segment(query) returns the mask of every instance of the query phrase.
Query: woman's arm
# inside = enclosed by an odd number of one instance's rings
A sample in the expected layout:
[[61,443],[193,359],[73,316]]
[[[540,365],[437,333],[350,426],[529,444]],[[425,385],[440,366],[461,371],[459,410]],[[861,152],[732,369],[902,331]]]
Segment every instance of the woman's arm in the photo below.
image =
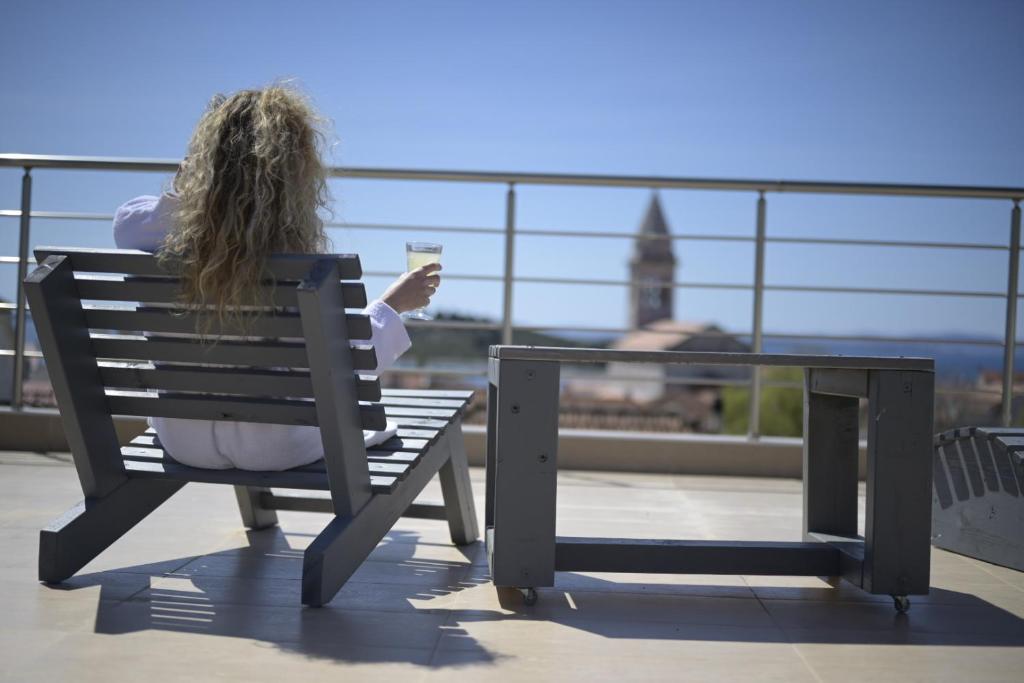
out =
[[369,305],[365,311],[371,318],[372,332],[371,344],[375,347],[378,364],[376,373],[385,372],[412,345],[402,320],[398,314],[426,306],[440,283],[440,277],[437,273],[441,268],[441,264],[427,264],[416,270],[404,274],[390,286],[380,298]]

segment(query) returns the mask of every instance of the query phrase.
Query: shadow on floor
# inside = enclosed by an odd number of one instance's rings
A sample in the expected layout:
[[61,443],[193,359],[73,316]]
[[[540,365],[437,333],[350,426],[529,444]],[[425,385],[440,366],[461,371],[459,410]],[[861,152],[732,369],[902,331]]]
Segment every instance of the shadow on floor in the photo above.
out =
[[[500,590],[497,609],[476,609],[451,598],[469,589],[491,590],[486,568],[472,563],[483,554],[479,543],[463,549],[464,563],[415,558],[416,544],[425,545],[416,532],[392,531],[329,605],[319,609],[300,607],[302,550],[293,548],[288,538],[306,536],[274,529],[248,533],[248,546],[211,554],[78,576],[56,589],[72,590],[99,585],[101,590],[95,623],[96,633],[121,634],[154,630],[197,633],[261,641],[308,657],[350,662],[400,662],[428,665],[441,639],[457,641],[461,664],[492,664],[503,658],[479,644],[467,629],[472,623],[523,620],[552,623],[608,638],[704,641],[996,646],[1024,646],[1024,620],[973,595],[937,589],[914,604],[909,615],[897,615],[890,600],[873,600],[862,594],[851,598],[850,588],[772,588],[770,598],[754,597],[738,586],[701,586],[702,595],[672,593],[674,586],[628,583],[572,573],[560,574],[570,589],[540,589],[539,603],[526,607],[518,590]],[[686,576],[679,576],[678,587],[685,587]]]

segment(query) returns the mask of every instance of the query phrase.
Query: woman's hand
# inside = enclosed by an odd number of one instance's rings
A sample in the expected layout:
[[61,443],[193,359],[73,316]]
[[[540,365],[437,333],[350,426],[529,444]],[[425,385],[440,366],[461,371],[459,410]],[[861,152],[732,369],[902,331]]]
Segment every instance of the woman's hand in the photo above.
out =
[[440,263],[432,263],[406,273],[389,286],[380,299],[398,313],[402,313],[425,307],[440,284],[440,276],[436,273],[442,269]]

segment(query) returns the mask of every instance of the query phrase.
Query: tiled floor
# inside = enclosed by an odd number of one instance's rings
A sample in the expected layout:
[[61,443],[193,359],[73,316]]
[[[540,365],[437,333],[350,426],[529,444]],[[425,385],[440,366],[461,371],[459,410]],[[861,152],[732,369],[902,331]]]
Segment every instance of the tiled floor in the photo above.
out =
[[[524,608],[517,594],[498,594],[489,583],[482,547],[451,547],[444,522],[402,520],[328,607],[316,610],[299,607],[301,552],[326,520],[315,514],[283,513],[279,529],[247,534],[241,527],[231,491],[214,486],[191,484],[62,588],[46,588],[34,580],[38,529],[78,499],[77,481],[66,457],[1,453],[0,462],[0,681],[168,681],[243,680],[350,681],[359,680],[646,681],[1020,681],[1024,679],[1024,574],[935,550],[931,596],[914,598],[909,616],[896,615],[888,598],[867,595],[847,585],[831,586],[818,578],[559,574],[556,588],[542,590],[538,605]],[[800,534],[800,484],[796,481],[568,472],[560,477],[558,531],[564,535],[795,540]],[[482,472],[472,472],[480,494]]]

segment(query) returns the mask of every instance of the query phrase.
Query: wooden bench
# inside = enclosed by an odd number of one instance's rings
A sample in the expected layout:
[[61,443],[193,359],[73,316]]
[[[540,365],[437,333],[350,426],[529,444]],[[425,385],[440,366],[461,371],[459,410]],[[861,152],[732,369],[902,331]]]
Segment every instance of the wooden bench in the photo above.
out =
[[[488,418],[485,536],[494,585],[521,589],[528,603],[536,600],[536,587],[553,586],[555,571],[839,576],[871,593],[892,595],[899,612],[909,608],[908,595],[927,594],[929,587],[932,469],[931,452],[934,399],[934,363],[932,359],[736,353],[626,351],[510,346],[491,346],[489,362]],[[555,537],[555,527],[560,363],[622,362],[804,367],[803,538],[802,542],[686,541]],[[868,399],[866,514],[864,536],[858,535],[858,419],[860,398]]]
[[[377,378],[359,374],[377,368],[373,347],[349,343],[371,338],[369,317],[345,310],[366,306],[359,259],[352,255],[284,255],[271,258],[265,301],[273,304],[241,336],[238,329],[214,324],[205,342],[197,335],[195,315],[176,308],[180,282],[146,252],[44,248],[35,251],[39,266],[26,278],[26,293],[85,499],[40,533],[39,580],[58,583],[71,576],[190,481],[234,485],[244,525],[256,530],[277,524],[276,509],[330,512],[333,517],[304,553],[302,603],[316,607],[329,601],[402,515],[447,519],[454,544],[474,543],[478,535],[460,421],[471,391],[382,390]],[[152,430],[122,448],[114,431],[113,415],[147,416],[319,426],[326,455],[321,462],[281,472],[197,469],[170,460]],[[375,448],[365,448],[362,429],[384,430],[388,418],[399,424],[399,434]],[[413,502],[433,476],[438,473],[445,505],[420,505]],[[280,493],[271,489],[329,490],[330,498]]]

